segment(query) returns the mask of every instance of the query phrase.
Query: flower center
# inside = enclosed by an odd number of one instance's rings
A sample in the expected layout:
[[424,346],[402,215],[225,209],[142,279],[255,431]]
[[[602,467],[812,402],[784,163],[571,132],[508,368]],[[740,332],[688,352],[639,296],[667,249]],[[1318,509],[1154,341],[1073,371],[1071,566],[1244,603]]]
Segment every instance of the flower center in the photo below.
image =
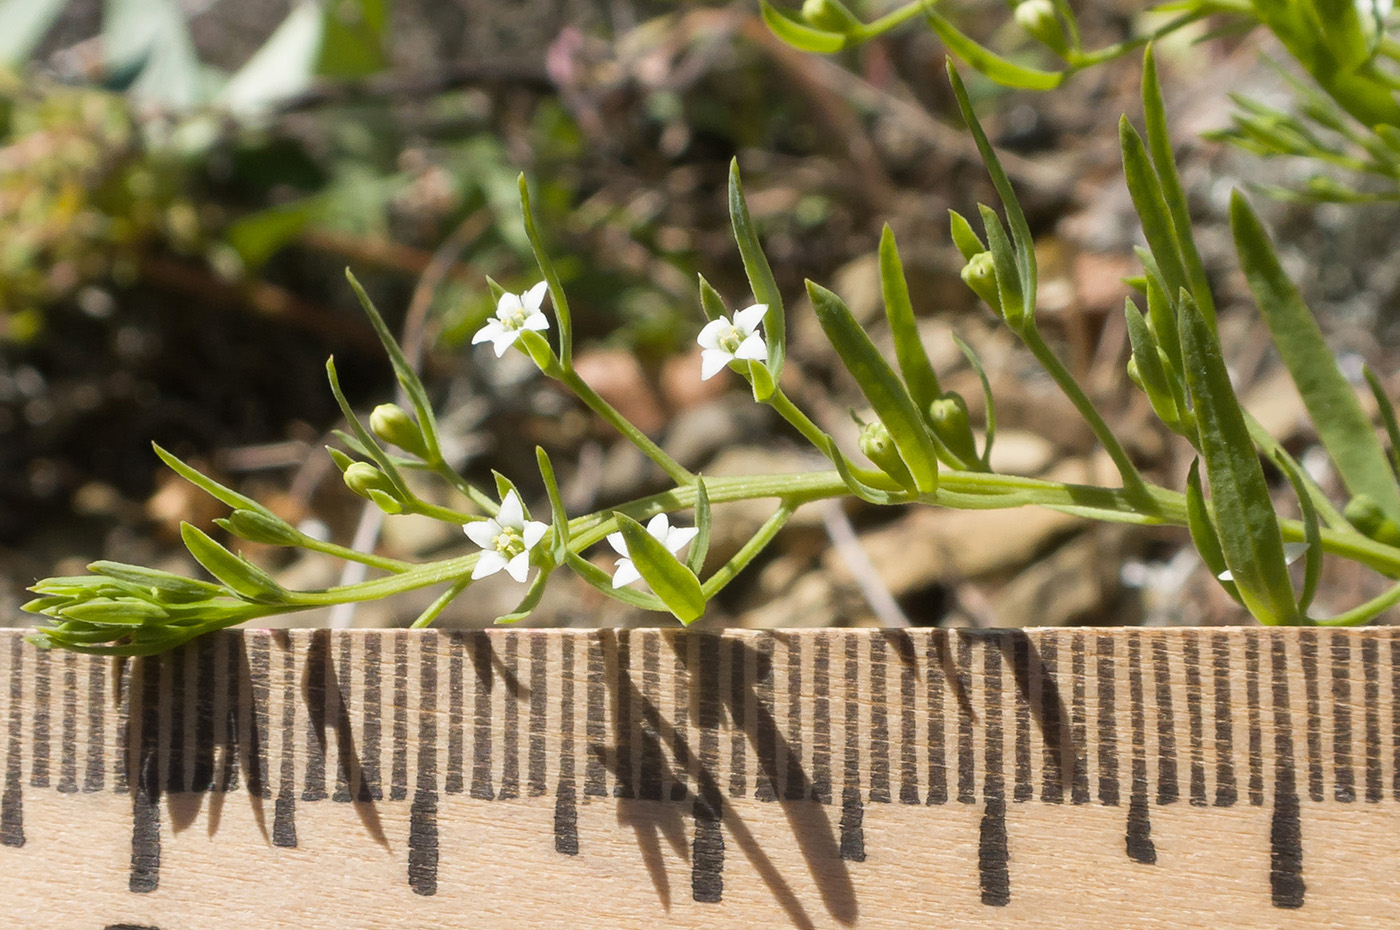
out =
[[508,330],[521,330],[524,326],[527,316],[527,314],[524,308],[518,308],[511,313],[501,322]]
[[731,325],[726,333],[720,336],[717,341],[722,349],[732,355],[737,352],[745,337],[736,326]]
[[519,555],[526,550],[521,531],[513,527],[503,527],[493,540],[493,546],[498,553],[509,559]]

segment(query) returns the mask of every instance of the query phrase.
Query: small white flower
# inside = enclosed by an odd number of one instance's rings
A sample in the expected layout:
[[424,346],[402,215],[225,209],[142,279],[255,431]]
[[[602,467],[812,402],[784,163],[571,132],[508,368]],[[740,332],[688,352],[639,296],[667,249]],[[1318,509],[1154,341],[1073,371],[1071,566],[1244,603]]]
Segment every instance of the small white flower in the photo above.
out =
[[[646,525],[647,532],[654,538],[661,542],[669,552],[676,554],[690,542],[699,533],[698,528],[671,527],[666,514],[657,514]],[[612,585],[616,589],[642,578],[639,572],[630,557],[622,532],[615,532],[607,536],[607,541],[622,558],[617,560]]]
[[522,503],[513,489],[507,493],[495,518],[466,524],[463,529],[468,538],[483,550],[472,574],[473,581],[504,569],[516,582],[524,582],[528,573],[530,552],[547,533],[549,527],[538,521],[525,521]]
[[[1284,544],[1285,564],[1290,565],[1296,561],[1305,553],[1308,548],[1308,544],[1301,542],[1289,542]],[[1217,577],[1220,581],[1233,581],[1233,573],[1228,569],[1220,573]]]
[[732,322],[727,317],[721,317],[708,323],[699,333],[697,341],[702,348],[702,380],[708,380],[735,359],[762,361],[767,359],[767,348],[759,328],[767,309],[766,304],[756,304],[735,313]]
[[522,294],[505,293],[500,298],[494,319],[489,320],[473,337],[472,345],[490,341],[498,358],[527,330],[541,331],[549,328],[549,320],[540,308],[547,289],[547,282],[541,282]]

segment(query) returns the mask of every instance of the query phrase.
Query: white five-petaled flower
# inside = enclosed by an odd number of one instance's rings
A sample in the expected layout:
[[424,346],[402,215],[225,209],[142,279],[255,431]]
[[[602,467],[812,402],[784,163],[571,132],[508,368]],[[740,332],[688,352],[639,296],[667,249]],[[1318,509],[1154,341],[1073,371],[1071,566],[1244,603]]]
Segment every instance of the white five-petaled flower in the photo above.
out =
[[721,317],[710,322],[700,331],[696,342],[703,348],[701,379],[707,381],[735,359],[762,361],[767,359],[767,348],[762,335],[758,330],[767,311],[767,304],[755,304],[735,313],[732,322],[729,318]]
[[495,518],[466,524],[463,529],[468,538],[483,550],[471,576],[474,580],[493,574],[503,569],[517,582],[524,582],[528,573],[530,552],[547,533],[548,527],[542,522],[525,520],[523,507],[517,493],[513,489],[507,493]]
[[[666,514],[657,514],[646,525],[647,532],[654,538],[661,542],[669,552],[676,554],[692,540],[699,532],[697,528],[672,527]],[[607,541],[622,558],[617,559],[612,585],[615,588],[624,586],[641,578],[640,572],[636,568],[629,554],[624,537],[620,531],[607,535]]]
[[539,331],[549,329],[549,320],[540,307],[547,289],[547,282],[540,282],[522,294],[505,293],[499,300],[495,316],[476,332],[472,340],[473,345],[490,341],[498,358],[527,330]]

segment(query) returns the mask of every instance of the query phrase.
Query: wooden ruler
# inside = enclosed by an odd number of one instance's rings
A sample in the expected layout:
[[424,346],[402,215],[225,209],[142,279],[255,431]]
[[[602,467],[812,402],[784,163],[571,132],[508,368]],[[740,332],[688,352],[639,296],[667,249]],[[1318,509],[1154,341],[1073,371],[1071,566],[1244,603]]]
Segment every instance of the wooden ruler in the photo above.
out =
[[18,631],[0,631],[0,876],[0,913],[8,926],[63,928],[687,927],[1373,928],[1400,922],[1400,637],[1395,630],[959,630],[684,633],[671,631],[233,632],[207,637],[163,658],[119,661],[35,650]]

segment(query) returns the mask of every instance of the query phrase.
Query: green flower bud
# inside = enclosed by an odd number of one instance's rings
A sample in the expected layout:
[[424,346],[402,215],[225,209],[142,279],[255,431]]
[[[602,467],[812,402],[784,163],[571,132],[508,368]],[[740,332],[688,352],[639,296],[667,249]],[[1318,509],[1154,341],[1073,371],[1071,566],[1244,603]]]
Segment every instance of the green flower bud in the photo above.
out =
[[826,31],[847,34],[863,28],[864,24],[853,12],[838,0],[805,0],[802,7],[802,17],[809,25]]
[[973,256],[961,271],[961,279],[998,314],[1003,315],[994,260],[990,251],[983,251]]
[[228,517],[214,521],[232,535],[250,542],[284,546],[299,545],[304,537],[295,527],[273,515],[263,512],[240,508],[235,510]]
[[369,421],[371,430],[381,439],[399,447],[421,458],[428,459],[428,448],[422,430],[416,420],[396,404],[381,404],[372,411]]
[[1388,516],[1373,498],[1365,494],[1358,494],[1349,501],[1344,509],[1344,516],[1355,528],[1370,539],[1387,545],[1400,547],[1400,525],[1392,518]]
[[387,514],[398,514],[403,512],[403,503],[389,478],[375,466],[365,462],[355,462],[347,468],[343,476],[346,486],[356,494],[373,502]]
[[1067,55],[1068,49],[1063,29],[1052,0],[1024,0],[1015,7],[1014,16],[1017,23],[1031,35],[1061,56]]
[[929,419],[933,432],[950,452],[964,463],[964,467],[972,468],[981,460],[976,451],[976,443],[971,427],[967,404],[959,393],[948,391],[929,405]]
[[862,453],[886,474],[904,488],[912,489],[915,485],[912,475],[899,453],[895,443],[886,426],[880,420],[862,425],[858,440],[858,445]]

